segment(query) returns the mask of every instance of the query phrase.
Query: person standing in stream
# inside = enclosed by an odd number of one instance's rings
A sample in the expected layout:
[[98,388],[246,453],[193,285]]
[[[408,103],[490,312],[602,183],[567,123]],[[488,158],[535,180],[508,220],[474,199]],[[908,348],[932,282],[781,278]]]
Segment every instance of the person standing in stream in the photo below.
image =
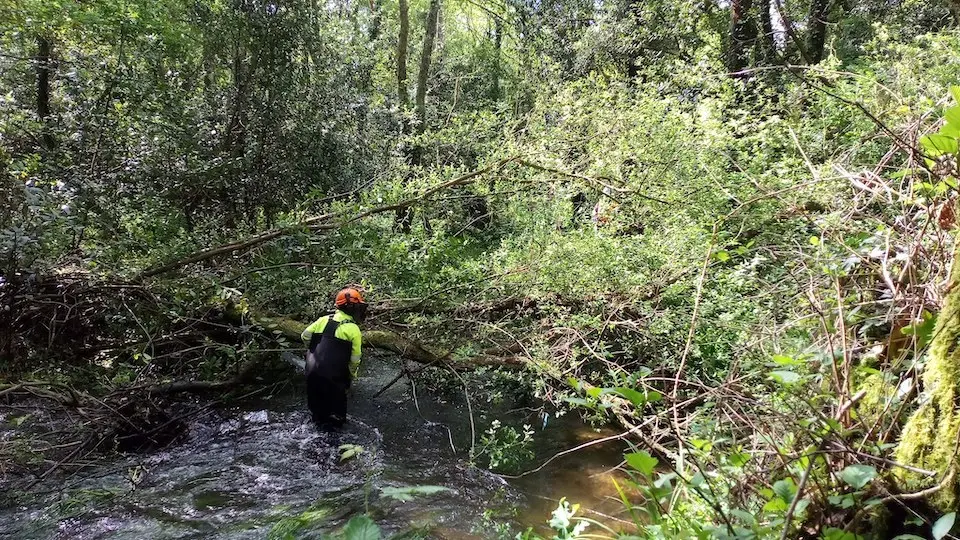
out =
[[342,427],[346,420],[347,392],[351,385],[352,379],[357,377],[360,363],[362,337],[358,323],[362,323],[366,316],[367,306],[360,292],[353,288],[343,288],[335,298],[335,314],[321,317],[302,332],[301,338],[307,345],[305,372],[307,384],[307,404],[315,423],[322,426]]

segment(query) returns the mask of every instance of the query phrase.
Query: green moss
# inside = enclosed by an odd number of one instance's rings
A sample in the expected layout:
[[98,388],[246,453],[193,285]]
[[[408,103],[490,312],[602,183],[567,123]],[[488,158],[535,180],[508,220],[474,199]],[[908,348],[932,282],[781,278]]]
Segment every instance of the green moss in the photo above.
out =
[[[960,249],[954,255],[949,290],[935,328],[927,365],[923,374],[925,400],[908,420],[903,430],[896,454],[897,461],[925,469],[937,471],[938,475],[933,479],[902,470],[897,474],[904,490],[913,490],[929,487],[957,467],[955,461],[960,421],[957,399],[960,389],[960,348],[957,343],[960,338]],[[960,486],[955,478],[938,493],[932,502],[943,509],[955,508],[960,497]]]
[[897,393],[897,386],[889,374],[873,372],[859,378],[856,388],[856,392],[865,391],[865,395],[859,402],[856,411],[860,418],[865,424],[872,425],[887,411],[888,405],[895,397]]

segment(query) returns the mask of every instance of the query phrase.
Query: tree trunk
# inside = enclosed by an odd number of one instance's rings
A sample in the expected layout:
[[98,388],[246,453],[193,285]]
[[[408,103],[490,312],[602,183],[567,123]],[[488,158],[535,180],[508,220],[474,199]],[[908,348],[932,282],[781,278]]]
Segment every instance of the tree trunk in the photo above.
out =
[[[399,37],[397,51],[397,69],[398,99],[402,112],[409,107],[409,98],[407,84],[407,65],[409,26],[409,12],[407,0],[399,0]],[[403,122],[404,126],[404,132],[406,132],[406,122]]]
[[[642,51],[642,45],[638,36],[632,35],[629,40],[626,50],[625,66],[628,82],[632,87],[636,82],[641,73],[640,54]],[[628,21],[631,27],[637,31],[645,26],[644,5],[641,0],[628,0],[624,17]]]
[[743,78],[744,74],[738,73],[748,66],[751,46],[756,34],[756,30],[750,15],[752,0],[732,0],[730,10],[731,15],[727,56],[727,70],[735,78]]
[[417,119],[419,123],[418,130],[421,134],[425,130],[426,112],[426,104],[425,102],[435,38],[437,33],[440,5],[440,0],[431,0],[426,22],[426,26],[422,50],[416,97],[416,111]]
[[41,124],[42,136],[42,144],[45,150],[51,150],[54,146],[54,141],[49,124],[49,117],[51,113],[50,100],[50,83],[52,68],[52,45],[49,39],[43,36],[37,36],[37,43],[36,81],[37,85],[37,115]]
[[771,9],[773,8],[771,0],[759,0],[758,11],[760,26],[760,30],[761,34],[758,41],[759,47],[759,57],[763,65],[771,65],[775,63],[776,55],[776,45],[774,39],[774,32],[771,13]]
[[960,497],[960,484],[957,480],[957,442],[960,435],[960,250],[956,246],[946,296],[935,326],[929,353],[929,360],[922,374],[923,390],[927,398],[912,415],[904,426],[896,452],[896,458],[898,462],[929,470],[939,471],[939,477],[932,480],[903,469],[898,469],[903,491],[913,491],[937,482],[940,477],[944,479],[942,487],[932,498],[932,502],[944,510],[955,509]]
[[376,3],[376,0],[370,0],[371,18],[370,26],[368,36],[369,41],[373,42],[380,38],[382,19],[382,11]]
[[[450,353],[439,352],[394,332],[387,330],[363,330],[362,337],[364,346],[393,352],[406,359],[420,363],[431,364],[436,363],[441,366],[446,364],[457,369],[475,369],[479,367],[492,366],[510,369],[523,369],[527,362],[522,358],[511,356],[498,356],[487,354],[481,354],[464,361],[458,362],[451,359]],[[296,320],[282,317],[271,317],[248,313],[244,315],[230,305],[226,313],[227,317],[235,322],[252,323],[270,333],[276,331],[295,343],[300,343],[300,336],[307,324]]]
[[[399,0],[399,35],[397,51],[397,96],[401,117],[401,131],[403,135],[409,134],[409,123],[405,112],[409,109],[409,99],[407,65],[409,30],[409,8],[407,0]],[[399,208],[395,211],[394,226],[394,232],[410,233],[411,229],[412,217],[411,208]],[[405,155],[409,156],[408,144],[404,140],[403,145]]]
[[501,58],[502,52],[502,44],[503,24],[501,18],[496,18],[494,24],[494,42],[495,52],[491,99],[495,101],[499,100],[501,96],[501,76],[502,62]]
[[806,50],[809,62],[814,65],[822,60],[827,30],[827,19],[830,7],[830,0],[811,0],[808,16],[808,26],[809,30],[807,36]]

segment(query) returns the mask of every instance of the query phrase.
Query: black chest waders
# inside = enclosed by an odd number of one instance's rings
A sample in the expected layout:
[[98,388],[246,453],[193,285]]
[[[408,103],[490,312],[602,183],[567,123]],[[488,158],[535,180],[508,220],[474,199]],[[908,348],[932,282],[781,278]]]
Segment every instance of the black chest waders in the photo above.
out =
[[308,407],[312,414],[314,422],[321,424],[330,424],[337,427],[342,426],[346,419],[347,397],[346,393],[351,383],[349,364],[352,352],[352,341],[337,338],[335,334],[340,324],[331,317],[327,321],[322,333],[313,334],[306,354],[305,371],[307,382],[307,397]]

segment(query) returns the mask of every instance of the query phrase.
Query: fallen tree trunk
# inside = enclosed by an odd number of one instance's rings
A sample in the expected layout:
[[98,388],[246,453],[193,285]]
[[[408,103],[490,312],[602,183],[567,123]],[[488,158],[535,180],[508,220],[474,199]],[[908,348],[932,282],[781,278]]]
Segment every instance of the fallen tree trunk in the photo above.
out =
[[[390,330],[363,330],[362,337],[364,346],[393,352],[406,359],[426,364],[448,365],[456,369],[475,369],[479,367],[501,367],[509,369],[523,369],[527,363],[522,358],[514,356],[502,357],[484,354],[462,361],[453,360],[451,353],[438,351]],[[252,324],[270,333],[278,332],[289,340],[299,343],[301,334],[308,324],[290,318],[267,316],[250,313],[243,314],[231,305],[226,312],[227,318],[233,322],[241,324]]]

